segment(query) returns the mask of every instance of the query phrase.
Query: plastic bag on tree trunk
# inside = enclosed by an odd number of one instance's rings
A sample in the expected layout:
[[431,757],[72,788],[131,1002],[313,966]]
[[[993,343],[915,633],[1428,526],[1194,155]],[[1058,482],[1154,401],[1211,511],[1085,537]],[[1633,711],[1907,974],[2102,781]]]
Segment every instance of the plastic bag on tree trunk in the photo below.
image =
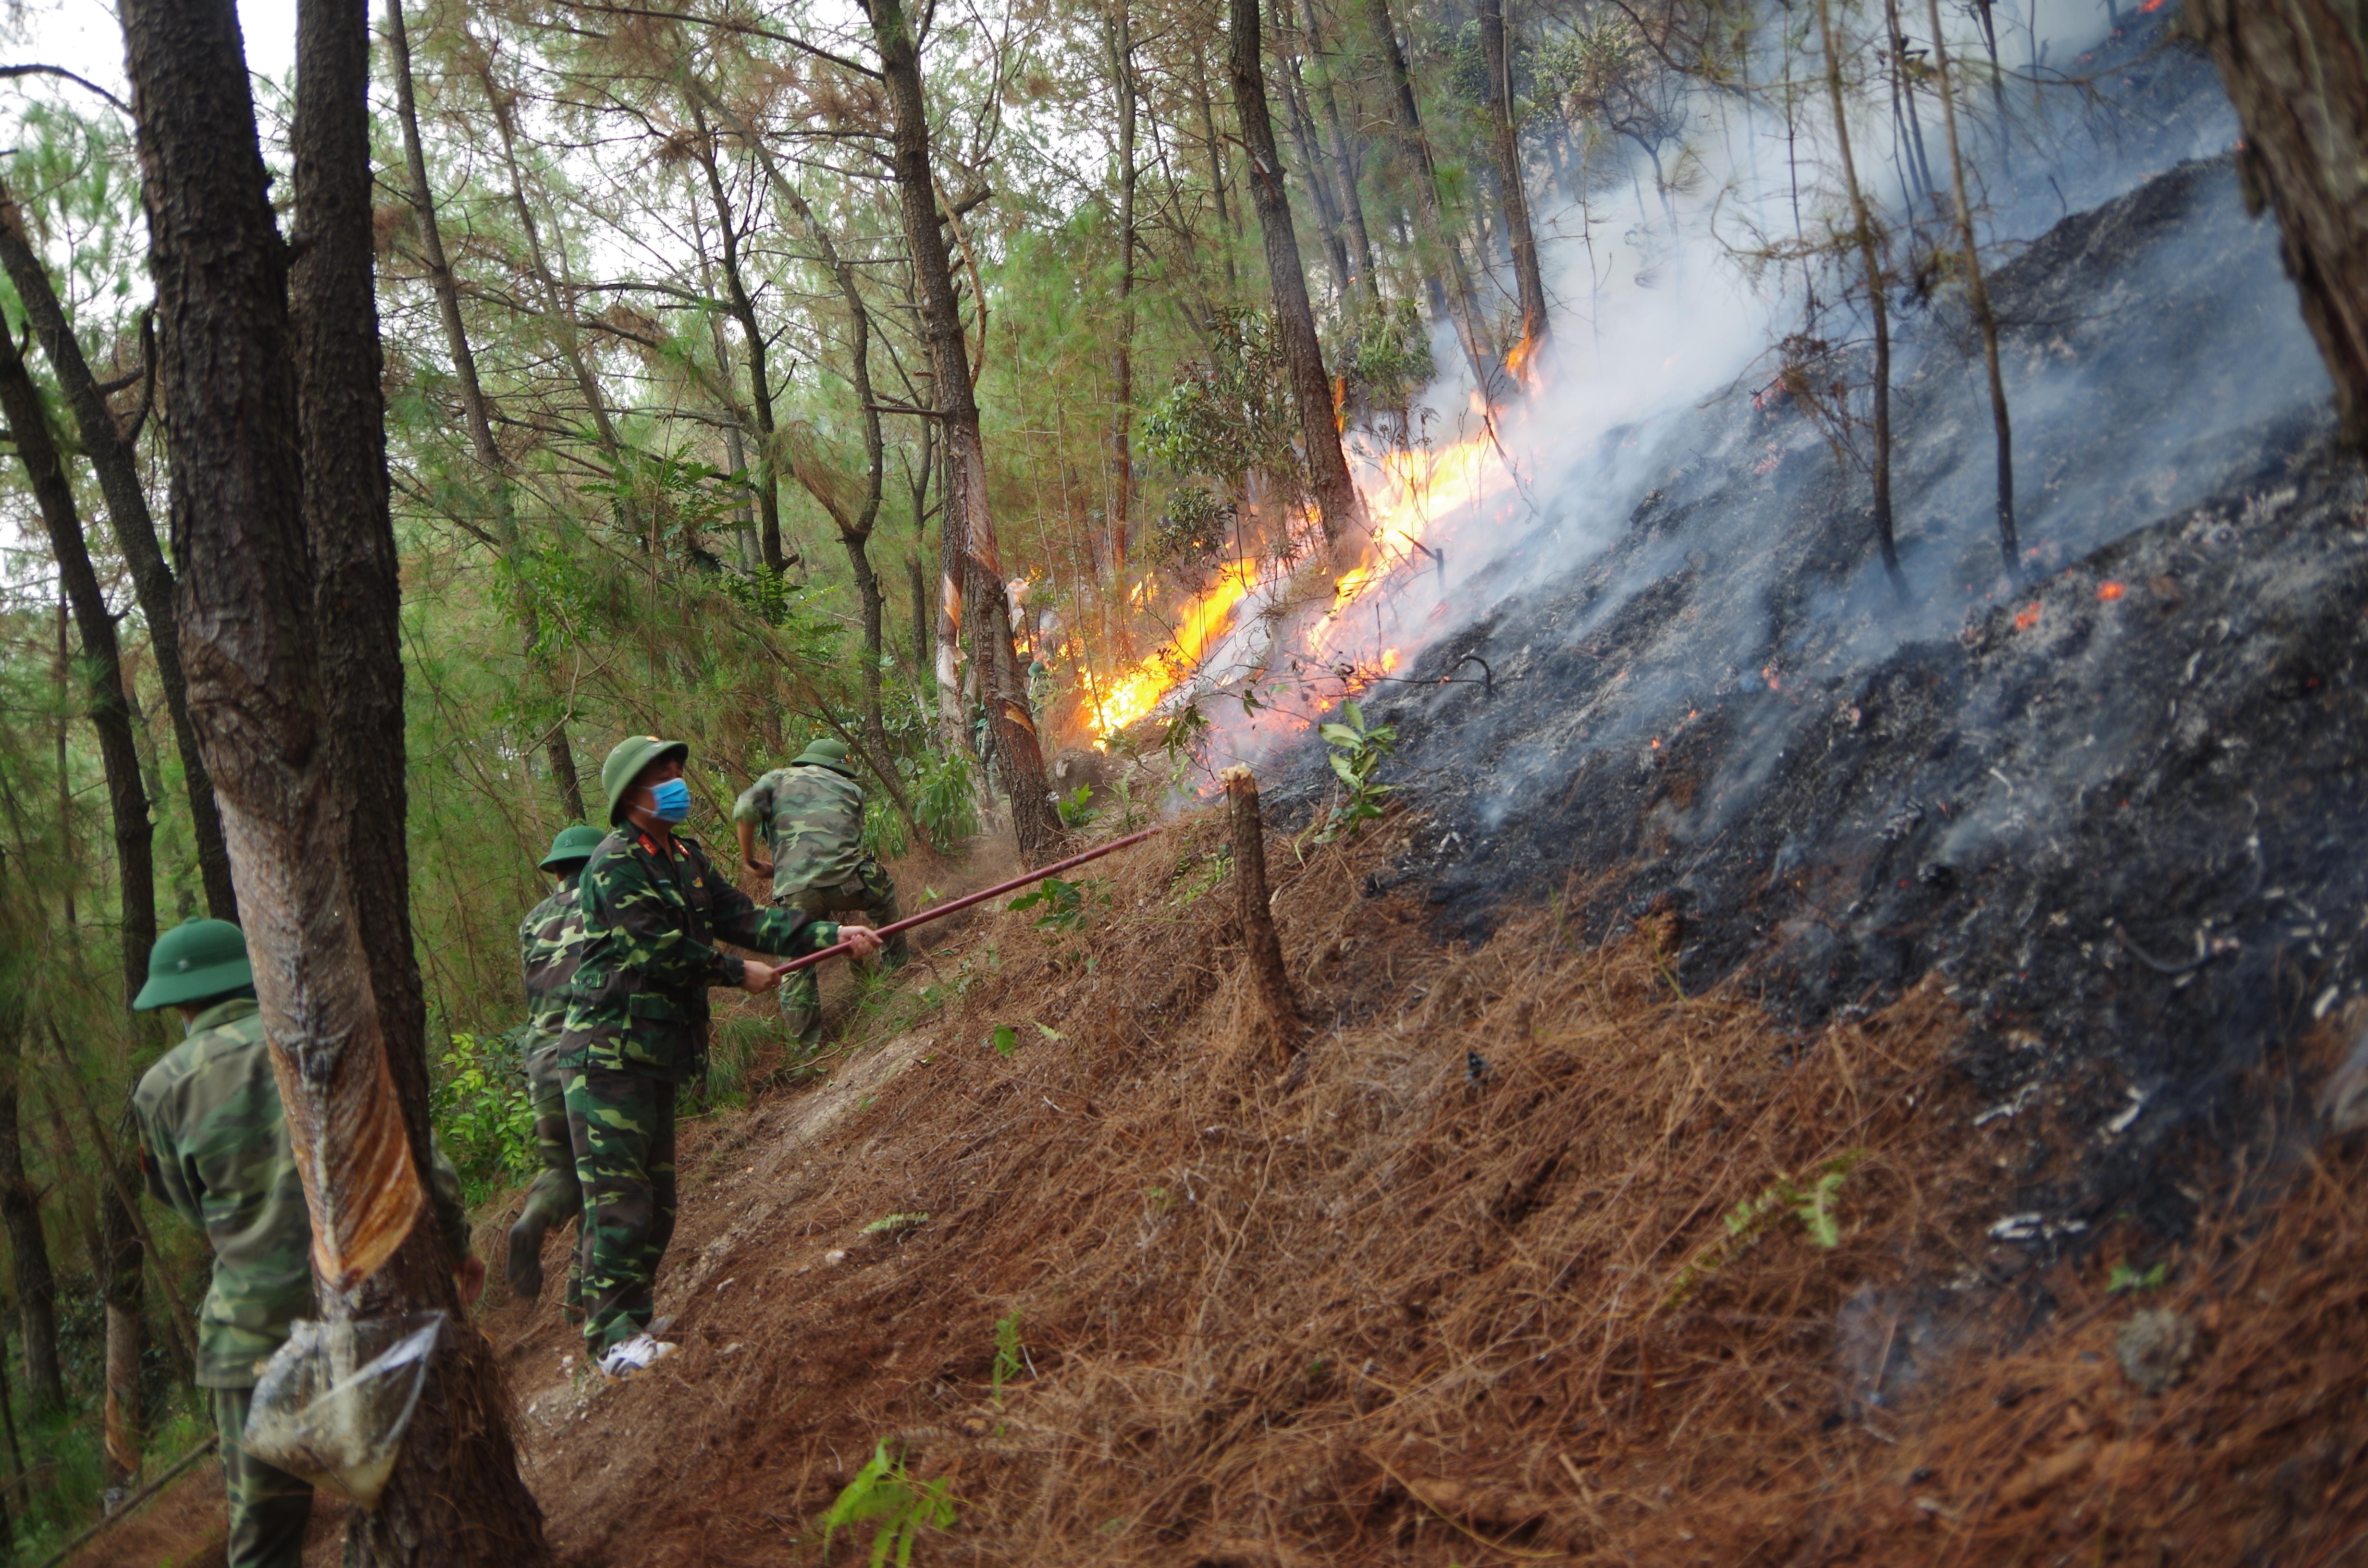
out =
[[398,1456],[444,1324],[445,1313],[431,1312],[359,1321],[293,1323],[290,1338],[268,1362],[253,1396],[243,1441],[253,1456],[320,1487],[329,1487],[364,1509],[374,1509]]

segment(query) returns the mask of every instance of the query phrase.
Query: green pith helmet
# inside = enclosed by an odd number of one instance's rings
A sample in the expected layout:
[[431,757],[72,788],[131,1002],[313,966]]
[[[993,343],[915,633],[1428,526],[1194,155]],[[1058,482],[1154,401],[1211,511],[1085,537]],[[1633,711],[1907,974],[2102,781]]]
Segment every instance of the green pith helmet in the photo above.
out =
[[602,765],[601,779],[606,799],[608,820],[613,824],[620,817],[623,798],[642,771],[651,764],[670,756],[678,760],[687,759],[689,748],[685,742],[667,741],[653,735],[630,736],[612,749]]
[[162,935],[151,949],[147,980],[131,1005],[135,1010],[146,1011],[219,996],[253,984],[253,972],[242,930],[231,922],[214,919],[191,919]]
[[605,836],[598,829],[585,824],[574,824],[561,830],[554,839],[548,853],[539,863],[539,868],[548,872],[558,873],[576,869],[586,862]]
[[794,761],[794,765],[825,767],[852,778],[854,771],[848,762],[848,749],[843,742],[830,738],[822,738],[811,741]]

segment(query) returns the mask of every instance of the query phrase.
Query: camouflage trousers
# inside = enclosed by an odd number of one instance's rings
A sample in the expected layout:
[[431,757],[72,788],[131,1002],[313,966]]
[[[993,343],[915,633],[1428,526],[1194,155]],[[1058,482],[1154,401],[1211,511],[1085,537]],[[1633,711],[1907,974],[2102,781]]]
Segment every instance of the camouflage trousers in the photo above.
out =
[[[517,1224],[529,1229],[537,1245],[553,1228],[562,1230],[580,1218],[583,1207],[581,1187],[568,1119],[556,1038],[547,1040],[529,1054],[524,1063],[533,1117],[533,1133],[541,1166],[530,1186]],[[572,1311],[580,1306],[580,1248],[575,1252],[563,1305]]]
[[[866,856],[859,865],[857,879],[839,884],[776,892],[773,902],[779,906],[798,908],[812,919],[825,919],[840,911],[860,911],[872,926],[883,926],[902,917],[894,881],[875,858]],[[778,989],[779,1003],[789,1031],[808,1047],[819,1042],[821,1028],[821,994],[816,968],[808,968],[788,976]],[[901,934],[889,939],[885,955],[890,968],[899,967],[910,957],[908,939]]]
[[244,1448],[243,1434],[253,1393],[252,1388],[208,1390],[219,1434],[228,1516],[227,1568],[300,1568],[303,1538],[313,1511],[313,1485],[251,1456]]
[[600,1067],[578,1057],[563,1065],[566,1119],[584,1203],[578,1256],[586,1336],[595,1355],[646,1328],[654,1313],[654,1278],[676,1224],[675,1085],[642,1074]]

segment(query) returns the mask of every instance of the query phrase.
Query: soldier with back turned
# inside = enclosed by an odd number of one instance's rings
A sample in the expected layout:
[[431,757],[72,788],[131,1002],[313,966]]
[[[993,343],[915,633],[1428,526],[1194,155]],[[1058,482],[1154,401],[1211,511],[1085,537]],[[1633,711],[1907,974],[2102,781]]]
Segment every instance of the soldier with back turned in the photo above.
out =
[[[131,1006],[141,1012],[170,1007],[185,1021],[188,1036],[146,1072],[133,1095],[142,1168],[151,1194],[206,1233],[215,1254],[209,1288],[198,1312],[198,1383],[209,1392],[220,1437],[229,1521],[228,1568],[297,1568],[313,1498],[312,1485],[252,1456],[243,1443],[245,1422],[260,1369],[313,1307],[310,1219],[253,983],[245,940],[236,925],[197,919],[167,932],[152,949],[147,981]],[[433,1212],[456,1268],[463,1305],[473,1301],[484,1280],[483,1262],[473,1257],[457,1176],[438,1154],[430,1186]]]
[[[860,911],[876,927],[900,919],[896,889],[883,866],[861,847],[866,800],[843,742],[825,738],[814,741],[789,766],[768,771],[738,797],[733,812],[744,866],[773,879],[772,903],[818,920],[847,909]],[[811,969],[786,976],[778,994],[785,1024],[809,1048],[820,1040],[821,1009],[819,983]],[[901,965],[909,955],[907,939],[900,933],[885,942],[890,965]],[[754,839],[762,834],[769,859],[757,859]]]

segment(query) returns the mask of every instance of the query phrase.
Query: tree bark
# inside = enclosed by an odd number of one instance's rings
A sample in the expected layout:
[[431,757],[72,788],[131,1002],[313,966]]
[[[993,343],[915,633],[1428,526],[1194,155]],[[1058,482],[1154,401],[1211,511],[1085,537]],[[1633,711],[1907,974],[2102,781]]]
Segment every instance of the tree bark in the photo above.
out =
[[[141,1246],[131,1216],[117,1187],[124,1174],[120,1167],[99,1193],[98,1256],[92,1260],[99,1279],[105,1323],[101,1479],[104,1489],[112,1490],[134,1484],[141,1471],[143,1440],[140,1368],[143,1339],[143,1281]],[[130,1177],[139,1179],[136,1167]]]
[[[401,0],[387,0],[386,25],[409,184],[408,195],[420,237],[422,258],[438,304],[439,319],[453,364],[474,455],[494,488],[497,536],[517,576],[521,554],[510,465],[493,435],[490,412],[461,312],[457,280],[444,249],[418,122],[407,30]],[[546,756],[564,811],[575,822],[587,819],[580,781],[567,730],[564,703],[545,739]],[[541,651],[541,626],[532,596],[520,582],[516,597],[525,660],[548,695],[557,699],[556,683]]]
[[1486,97],[1491,119],[1491,146],[1498,175],[1505,222],[1521,313],[1521,329],[1514,373],[1524,376],[1545,346],[1549,330],[1546,301],[1522,176],[1517,128],[1511,98],[1509,56],[1501,0],[1478,0],[1478,17],[1486,76]]
[[1969,302],[1984,345],[1987,388],[1992,409],[1997,464],[1997,514],[2004,568],[2009,577],[2019,574],[2021,563],[2014,494],[2011,424],[2003,383],[1998,323],[1988,294],[1970,203],[1954,105],[1951,65],[1942,37],[1938,0],[1927,0],[1929,19],[1933,30],[1933,51],[1961,243],[1966,265]]
[[949,606],[966,608],[996,756],[1011,807],[1017,845],[1023,861],[1033,866],[1053,858],[1065,836],[1051,804],[1042,750],[1023,681],[1019,681],[992,514],[988,505],[980,419],[929,158],[929,133],[916,40],[900,0],[864,0],[887,86],[893,123],[893,166],[929,351],[946,461],[945,530],[949,551],[965,564],[961,580],[950,571],[944,583]]
[[1873,338],[1873,507],[1883,566],[1896,589],[1902,583],[1895,537],[1891,493],[1890,359],[1885,270],[1882,263],[1880,233],[1857,176],[1848,125],[1840,55],[1830,15],[1830,0],[1817,0],[1816,9],[1826,62],[1826,78],[1846,191],[1852,209],[1854,230],[1851,240],[1861,254]]
[[122,553],[131,569],[183,761],[196,852],[210,914],[219,918],[236,919],[235,898],[212,788],[192,731],[173,608],[173,574],[160,549],[131,442],[100,392],[60,303],[48,270],[31,244],[24,215],[6,184],[0,182],[0,256],[75,418],[83,449],[91,461]]
[[2244,131],[2238,163],[2250,209],[2273,210],[2280,225],[2284,263],[2298,290],[2303,315],[2331,372],[2346,439],[2368,449],[2368,23],[2357,6],[2332,6],[2311,0],[2188,0],[2188,14],[2218,66]]
[[1445,296],[1449,315],[1477,386],[1487,396],[1494,380],[1493,355],[1480,324],[1468,276],[1461,254],[1449,235],[1440,199],[1436,168],[1420,118],[1409,66],[1396,33],[1388,0],[1368,0],[1369,17],[1386,66],[1402,149],[1414,189],[1419,249],[1434,289]]
[[[394,659],[395,590],[379,414],[367,131],[368,17],[359,4],[305,0],[300,10],[295,146],[299,333],[291,334],[287,256],[273,225],[234,7],[225,0],[128,0],[122,10],[165,349],[160,387],[174,457],[173,527],[193,713],[217,785],[295,1161],[306,1192],[322,1303],[333,1318],[430,1306],[459,1315],[448,1257],[424,1214],[425,1063],[402,858],[400,672]],[[359,1523],[362,1561],[407,1563],[547,1562],[539,1513],[521,1485],[483,1336],[461,1325],[438,1358],[382,1507]],[[341,472],[307,475],[303,452]]]
[[1273,1050],[1285,1060],[1298,1052],[1304,1031],[1303,1016],[1285,965],[1272,914],[1266,865],[1261,801],[1254,773],[1244,765],[1226,768],[1222,779],[1229,803],[1233,874],[1238,892],[1238,917],[1255,995]]
[[1265,96],[1258,0],[1230,0],[1229,72],[1235,105],[1249,165],[1249,183],[1259,221],[1278,325],[1299,407],[1304,449],[1325,538],[1335,544],[1362,529],[1362,510],[1342,453],[1330,380],[1324,366]]
[[27,1170],[22,1140],[20,1086],[23,1070],[23,1015],[9,1006],[0,1015],[0,1221],[7,1231],[29,1406],[37,1412],[58,1407],[64,1402],[58,1352],[55,1276],[41,1223],[39,1197]]

